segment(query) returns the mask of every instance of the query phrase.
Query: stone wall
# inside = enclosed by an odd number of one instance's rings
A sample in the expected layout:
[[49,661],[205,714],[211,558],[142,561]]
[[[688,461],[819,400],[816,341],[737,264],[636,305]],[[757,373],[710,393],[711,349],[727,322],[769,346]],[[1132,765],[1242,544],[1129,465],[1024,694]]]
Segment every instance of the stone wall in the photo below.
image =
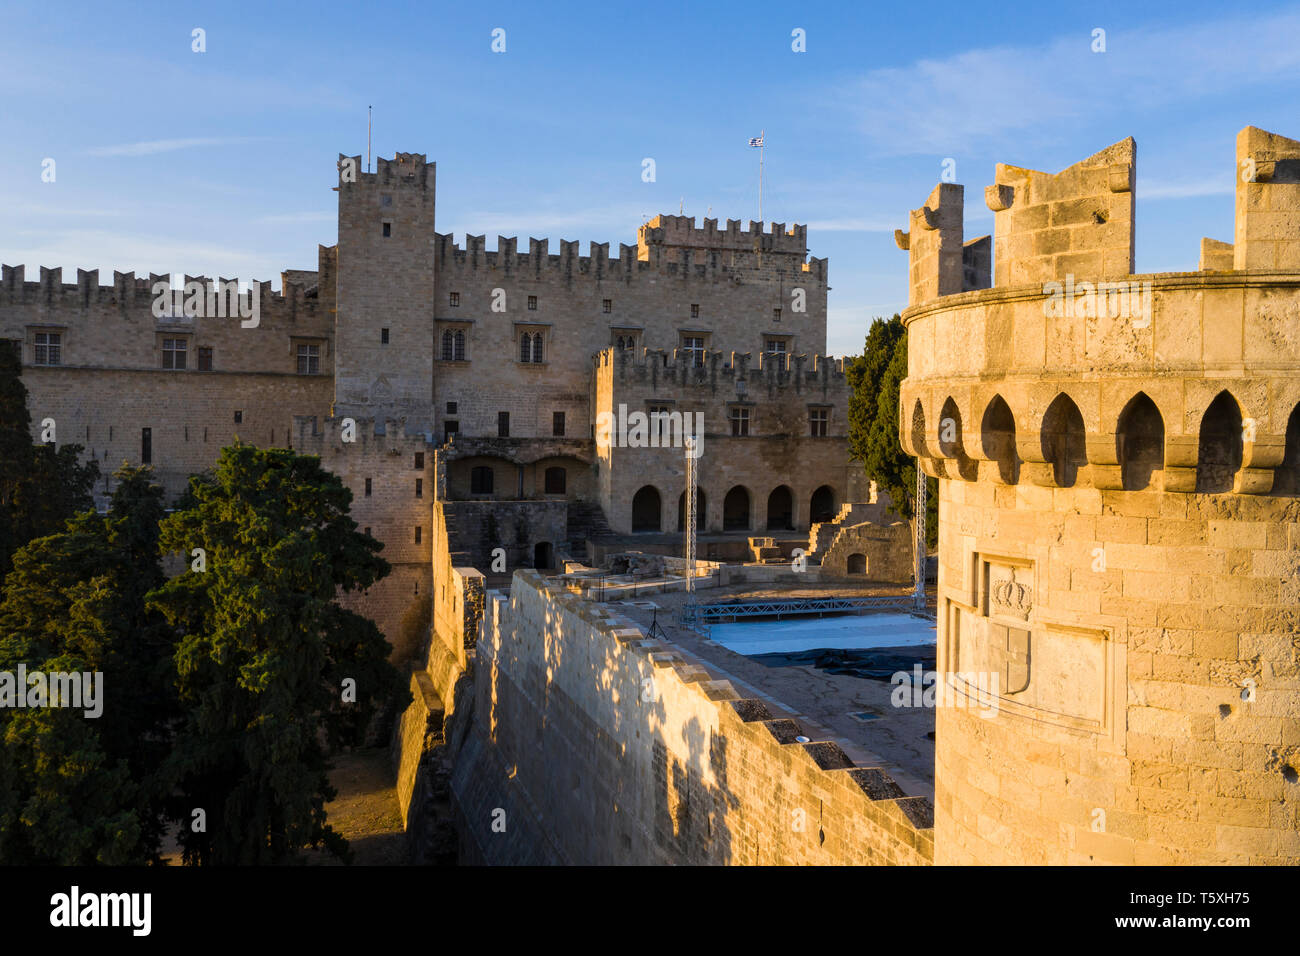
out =
[[1236,243],[1204,243],[1200,272],[1130,275],[1135,144],[1128,139],[1055,176],[1001,166],[985,197],[996,211],[997,286],[923,301],[906,309],[909,371],[899,402],[901,445],[939,480],[938,659],[945,699],[936,726],[936,862],[946,863],[1292,864],[1300,862],[1300,541],[1300,367],[1296,350],[1300,279],[1287,250],[1300,241],[1293,210],[1297,142],[1247,127],[1238,138],[1238,157],[1257,169],[1238,183]]
[[464,862],[610,864],[925,864],[931,860],[930,807],[923,797],[906,797],[882,768],[856,768],[833,742],[796,743],[799,728],[793,720],[774,717],[763,702],[744,698],[672,646],[649,640],[631,623],[606,616],[604,607],[549,587],[533,572],[518,572],[509,597],[491,593],[476,654],[473,713],[457,755],[450,787]]
[[914,576],[913,557],[914,552],[912,525],[908,522],[896,521],[889,524],[862,523],[841,528],[820,562],[824,576],[862,577],[869,581],[901,584],[911,584]]

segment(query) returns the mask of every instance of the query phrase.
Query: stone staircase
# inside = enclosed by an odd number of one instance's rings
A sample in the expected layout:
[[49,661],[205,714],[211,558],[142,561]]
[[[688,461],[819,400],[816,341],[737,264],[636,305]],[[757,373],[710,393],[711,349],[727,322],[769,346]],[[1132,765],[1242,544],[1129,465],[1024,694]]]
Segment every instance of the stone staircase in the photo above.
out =
[[836,538],[843,529],[866,521],[881,521],[882,506],[877,502],[864,503],[856,502],[843,504],[838,515],[830,521],[815,523],[810,528],[808,556],[809,563],[820,564],[822,558],[830,548]]
[[572,500],[568,502],[566,520],[566,540],[570,553],[579,560],[585,559],[587,555],[586,541],[614,537],[614,532],[610,527],[600,506],[594,503],[580,500]]

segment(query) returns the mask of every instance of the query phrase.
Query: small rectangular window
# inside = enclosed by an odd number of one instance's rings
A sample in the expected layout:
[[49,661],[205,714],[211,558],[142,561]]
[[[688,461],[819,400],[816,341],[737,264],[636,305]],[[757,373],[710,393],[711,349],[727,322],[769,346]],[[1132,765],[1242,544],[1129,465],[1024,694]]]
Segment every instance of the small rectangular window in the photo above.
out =
[[152,451],[151,428],[142,428],[141,435],[141,464],[150,464],[152,459]]
[[162,343],[162,368],[172,370],[184,370],[186,366],[186,355],[187,343],[185,339],[163,338]]
[[236,410],[234,413],[234,423],[238,424],[242,423],[242,410]]
[[371,534],[371,527],[368,526],[364,528],[364,532],[366,536],[370,536]]
[[811,437],[826,437],[828,432],[829,409],[811,409],[809,415]]
[[560,411],[553,413],[553,437],[563,437],[565,434],[565,412]]
[[414,453],[414,469],[420,470],[424,468],[424,462],[425,456],[424,452]]
[[198,350],[198,371],[212,371],[213,367],[213,347],[200,347]]
[[37,332],[34,337],[35,349],[34,364],[56,366],[61,365],[61,333],[47,333]]
[[458,410],[458,402],[446,402],[446,414],[456,414]]
[[603,312],[608,314],[612,312],[612,299],[603,299],[602,304]]
[[320,373],[320,346],[313,344],[298,344],[297,349],[297,374],[302,375],[314,375]]
[[731,435],[734,437],[744,437],[749,435],[749,409],[744,407],[734,407],[729,410],[729,417],[731,428]]
[[700,313],[700,308],[698,304],[692,304],[690,307],[690,314],[692,318],[698,318]]
[[444,442],[450,440],[452,436],[458,432],[459,428],[459,424],[457,420],[445,420],[444,425]]
[[420,498],[422,497],[423,479],[418,477],[415,481],[415,497]]
[[509,437],[509,421],[510,417],[509,412],[498,412],[498,437]]
[[781,307],[777,307],[773,309],[773,317],[774,321],[779,323],[781,321],[782,311]]
[[381,328],[381,344],[389,344],[389,328]]
[[422,539],[422,526],[416,526],[414,530],[415,531],[414,538],[414,544],[420,544]]
[[381,207],[392,207],[392,198],[391,194],[381,194]]
[[382,227],[382,235],[386,238],[391,237],[391,223],[385,222]]
[[531,294],[527,299],[527,307],[529,311],[537,311],[537,296]]
[[459,307],[460,301],[460,296],[459,292],[449,292],[449,303],[450,307]]
[[370,497],[372,493],[372,478],[366,478],[364,482],[364,497]]
[[689,354],[691,365],[695,367],[702,367],[704,363],[704,337],[687,336],[682,337],[682,347]]

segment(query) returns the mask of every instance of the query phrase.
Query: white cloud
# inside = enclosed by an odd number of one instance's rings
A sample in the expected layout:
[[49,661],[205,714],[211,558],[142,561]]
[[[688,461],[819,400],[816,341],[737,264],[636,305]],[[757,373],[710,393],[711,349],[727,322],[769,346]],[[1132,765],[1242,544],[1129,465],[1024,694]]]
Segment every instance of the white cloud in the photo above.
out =
[[181,139],[155,140],[109,146],[95,147],[88,150],[89,155],[102,157],[125,156],[135,157],[205,146],[222,146],[245,142],[245,138],[186,138]]
[[1022,137],[1051,134],[1063,126],[1174,106],[1205,96],[1222,96],[1267,84],[1273,90],[1300,77],[1300,12],[1283,12],[1164,28],[1108,31],[1106,53],[1091,53],[1090,29],[1037,46],[1008,46],[971,50],[940,59],[921,59],[904,68],[882,68],[871,71],[841,88],[837,110],[848,100],[859,116],[861,127],[881,155],[953,154],[987,144],[1004,144],[1013,132]]

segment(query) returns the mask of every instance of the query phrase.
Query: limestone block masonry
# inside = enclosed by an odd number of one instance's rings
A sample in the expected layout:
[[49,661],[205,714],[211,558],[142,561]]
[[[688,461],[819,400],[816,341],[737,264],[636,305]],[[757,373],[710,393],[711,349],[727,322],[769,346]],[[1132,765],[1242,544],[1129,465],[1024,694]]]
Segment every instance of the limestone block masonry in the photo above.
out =
[[910,363],[899,406],[901,443],[940,485],[939,666],[952,693],[998,707],[993,720],[963,706],[940,707],[936,719],[935,863],[1300,864],[1300,285],[1300,142],[1248,127],[1237,139],[1236,243],[1206,242],[1200,272],[1132,275],[1134,143],[1128,139],[1056,175],[1001,165],[985,199],[996,214],[994,287],[953,293],[955,257],[913,255],[913,304],[904,312]]

